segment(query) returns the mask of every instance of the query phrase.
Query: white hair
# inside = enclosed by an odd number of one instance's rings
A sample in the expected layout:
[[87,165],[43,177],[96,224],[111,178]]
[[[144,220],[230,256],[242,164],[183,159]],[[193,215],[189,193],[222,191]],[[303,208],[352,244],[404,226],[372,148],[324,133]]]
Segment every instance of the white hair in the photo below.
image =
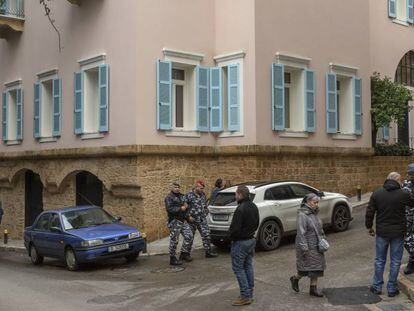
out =
[[398,172],[392,172],[387,176],[387,180],[393,180],[397,181],[400,180],[401,176]]

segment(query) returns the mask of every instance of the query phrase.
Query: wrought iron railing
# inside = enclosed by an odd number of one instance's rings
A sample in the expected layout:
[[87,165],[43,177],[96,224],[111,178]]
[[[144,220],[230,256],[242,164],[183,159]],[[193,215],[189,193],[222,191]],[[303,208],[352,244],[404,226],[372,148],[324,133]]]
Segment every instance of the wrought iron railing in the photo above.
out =
[[24,18],[24,0],[0,0],[0,15],[19,18]]

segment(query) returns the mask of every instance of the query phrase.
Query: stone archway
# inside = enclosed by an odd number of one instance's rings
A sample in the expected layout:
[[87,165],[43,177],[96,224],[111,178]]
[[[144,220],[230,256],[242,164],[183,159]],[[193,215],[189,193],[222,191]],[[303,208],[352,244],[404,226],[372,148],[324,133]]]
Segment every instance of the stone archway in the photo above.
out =
[[103,207],[103,183],[98,177],[91,173],[87,171],[81,171],[75,174],[75,178],[76,204],[77,206],[86,205],[93,205]]
[[31,226],[35,220],[40,213],[43,212],[43,185],[39,175],[35,173],[31,170],[27,170],[24,172],[25,186],[25,226]]

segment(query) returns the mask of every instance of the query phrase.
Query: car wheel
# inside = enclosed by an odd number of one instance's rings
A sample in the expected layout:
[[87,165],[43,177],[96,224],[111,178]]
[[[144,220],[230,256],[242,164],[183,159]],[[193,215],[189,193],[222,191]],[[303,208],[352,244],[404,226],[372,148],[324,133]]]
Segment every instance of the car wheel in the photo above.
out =
[[223,249],[228,249],[230,247],[231,243],[231,241],[227,240],[216,239],[212,239],[211,242],[212,244],[218,248]]
[[31,262],[35,265],[39,265],[43,263],[44,257],[40,255],[39,254],[34,244],[31,244],[30,247],[29,252],[30,250],[30,256]]
[[261,228],[259,232],[259,243],[262,249],[266,251],[268,251],[276,249],[280,244],[282,238],[283,232],[281,227],[278,222],[277,222],[273,220],[268,220],[262,224]]
[[338,232],[342,232],[348,229],[351,219],[349,209],[347,206],[343,205],[339,205],[334,208],[332,215],[332,227],[334,231]]
[[79,269],[79,264],[77,260],[74,252],[72,248],[67,248],[65,251],[65,260],[67,268],[70,271],[75,271]]
[[139,252],[137,252],[130,254],[125,256],[125,257],[127,261],[128,262],[132,262],[136,260],[137,260],[137,259],[139,256]]

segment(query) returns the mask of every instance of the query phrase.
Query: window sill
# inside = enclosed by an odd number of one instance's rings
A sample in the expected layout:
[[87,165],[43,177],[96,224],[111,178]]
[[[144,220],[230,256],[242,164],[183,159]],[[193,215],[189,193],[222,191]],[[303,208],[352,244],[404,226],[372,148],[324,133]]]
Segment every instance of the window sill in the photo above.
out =
[[220,138],[237,137],[243,137],[244,135],[243,133],[239,131],[235,132],[225,131],[226,132],[222,132],[217,136]]
[[343,134],[340,133],[332,135],[332,138],[336,140],[357,140],[357,135],[353,134]]
[[166,131],[165,134],[168,137],[193,137],[197,138],[201,137],[201,133],[199,131],[191,130],[169,130],[171,131]]
[[59,139],[56,137],[41,137],[43,138],[39,138],[38,142],[41,143],[46,143],[55,142]]
[[309,133],[308,132],[300,131],[287,131],[289,130],[282,132],[279,135],[279,137],[288,138],[307,138],[309,137]]
[[411,25],[405,21],[397,19],[393,19],[392,21],[397,24],[408,27]]
[[82,140],[97,139],[99,139],[104,138],[104,134],[100,133],[84,133],[86,134],[82,134],[81,137]]
[[20,140],[9,140],[11,141],[7,141],[4,143],[8,146],[19,145],[23,142]]

